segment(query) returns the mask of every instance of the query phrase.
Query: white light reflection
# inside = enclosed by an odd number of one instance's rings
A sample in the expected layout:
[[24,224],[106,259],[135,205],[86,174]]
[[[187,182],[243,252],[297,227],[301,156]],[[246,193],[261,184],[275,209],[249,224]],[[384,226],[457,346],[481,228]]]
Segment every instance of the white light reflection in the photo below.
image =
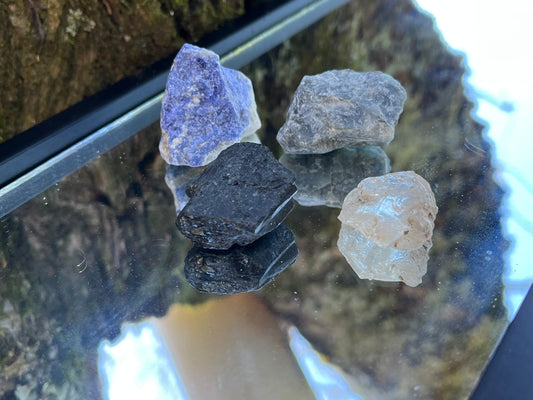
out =
[[[533,209],[530,205],[533,198],[531,191],[531,133],[533,129],[533,119],[530,114],[533,109],[533,80],[531,76],[533,60],[529,51],[525,51],[527,40],[533,36],[533,24],[529,21],[533,7],[529,0],[511,0],[504,3],[495,0],[477,1],[449,0],[445,2],[438,0],[417,0],[420,7],[433,15],[439,30],[450,47],[465,54],[469,74],[464,78],[467,92],[477,104],[474,114],[489,125],[485,135],[493,144],[493,164],[496,169],[495,178],[508,191],[502,209],[505,236],[512,241],[513,245],[506,255],[504,276],[505,294],[505,304],[509,311],[509,318],[513,319],[533,279],[533,270],[530,266],[531,253]],[[525,182],[521,177],[528,177]]]
[[324,361],[320,355],[313,349],[311,345],[300,333],[297,328],[292,327],[288,329],[289,343],[291,349],[308,383],[318,400],[336,400],[340,399],[347,400],[362,400],[361,397],[353,393],[349,385],[344,378],[341,372],[332,365]]
[[123,325],[121,336],[113,343],[106,341],[102,342],[98,349],[98,369],[104,398],[108,400],[142,400],[148,399],[159,400],[187,400],[188,398],[164,343],[149,322],[144,323]]

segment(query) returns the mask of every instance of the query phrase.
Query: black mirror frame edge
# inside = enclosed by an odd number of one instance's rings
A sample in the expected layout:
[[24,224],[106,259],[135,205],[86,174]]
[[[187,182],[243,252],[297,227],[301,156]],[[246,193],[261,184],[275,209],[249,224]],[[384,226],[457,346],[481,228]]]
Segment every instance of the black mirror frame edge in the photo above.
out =
[[533,380],[531,374],[533,362],[533,285],[532,285],[513,321],[509,325],[499,344],[491,356],[490,360],[481,377],[476,388],[469,399],[473,400],[533,399]]

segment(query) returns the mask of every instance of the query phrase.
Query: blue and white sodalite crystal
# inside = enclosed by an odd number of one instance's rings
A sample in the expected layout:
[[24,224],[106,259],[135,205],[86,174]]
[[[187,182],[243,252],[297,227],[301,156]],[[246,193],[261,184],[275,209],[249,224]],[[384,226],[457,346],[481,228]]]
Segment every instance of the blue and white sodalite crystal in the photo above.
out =
[[255,132],[260,126],[252,85],[249,79],[239,71],[221,67],[218,55],[208,50],[185,43],[175,58],[170,72],[162,104],[161,119],[162,136],[159,147],[161,155],[166,162],[173,165],[200,166],[208,164],[216,158],[221,151]]

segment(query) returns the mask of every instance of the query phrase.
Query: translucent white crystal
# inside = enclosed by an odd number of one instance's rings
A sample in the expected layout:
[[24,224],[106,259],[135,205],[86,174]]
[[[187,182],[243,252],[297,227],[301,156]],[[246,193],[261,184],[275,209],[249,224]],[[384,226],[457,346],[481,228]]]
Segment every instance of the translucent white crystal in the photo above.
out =
[[416,286],[421,283],[421,279],[425,274],[427,270],[427,262],[429,258],[427,253],[428,248],[424,246],[412,251],[405,251],[388,248],[383,248],[370,241],[359,231],[342,223],[338,243],[338,248],[351,266],[360,278],[365,279],[388,281],[402,281],[410,286]]
[[365,179],[361,181],[357,187],[346,196],[339,218],[342,222],[360,231],[370,240],[380,246],[384,247],[410,251],[418,248],[431,238],[434,227],[434,220],[438,210],[434,195],[427,181],[412,171],[403,171]]
[[410,286],[416,286],[421,283],[421,278],[427,271],[428,252],[432,245],[431,238],[434,226],[434,220],[438,210],[434,196],[429,185],[423,178],[411,171],[406,171],[365,179],[346,197],[339,218],[342,223],[338,243],[338,247],[358,276],[364,279],[373,279],[385,281],[402,281]]

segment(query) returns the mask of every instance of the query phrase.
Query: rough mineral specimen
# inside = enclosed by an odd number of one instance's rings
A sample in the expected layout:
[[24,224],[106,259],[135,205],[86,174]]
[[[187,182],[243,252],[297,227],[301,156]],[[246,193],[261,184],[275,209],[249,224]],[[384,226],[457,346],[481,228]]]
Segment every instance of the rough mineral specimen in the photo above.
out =
[[348,69],[328,71],[318,75],[304,77],[296,91],[288,111],[286,123],[280,129],[277,139],[286,153],[301,154],[324,153],[344,147],[364,144],[371,145],[386,145],[393,139],[395,126],[403,109],[403,105],[406,99],[406,91],[394,78],[381,72],[357,72]]
[[403,171],[365,179],[345,198],[339,218],[342,222],[359,230],[369,239],[382,247],[388,247],[403,250],[413,250],[418,248],[431,238],[434,226],[434,220],[438,210],[434,195],[427,181],[412,171]]
[[294,263],[298,255],[293,232],[282,223],[278,228],[252,243],[246,246],[235,246],[228,250],[211,250],[198,247],[193,247],[189,252],[185,261],[185,276],[188,282],[198,290],[215,294],[232,294],[258,290],[270,282],[285,269]]
[[296,191],[294,174],[278,162],[265,146],[253,143],[237,143],[223,151],[215,161],[205,168],[204,172],[189,183],[186,192],[190,199],[178,216],[176,223],[180,231],[198,246],[213,249],[227,249],[235,244],[246,245],[274,229],[280,224],[292,208],[292,198]]
[[364,178],[386,174],[390,171],[390,160],[380,147],[374,146],[359,146],[337,150],[324,154],[297,155],[289,154],[282,154],[280,162],[296,174],[296,185],[298,190],[294,198],[301,206],[320,206],[325,205],[331,207],[340,208],[346,195]]
[[[166,164],[165,182],[173,194],[177,215],[181,211],[189,199],[186,193],[186,187],[191,180],[202,172],[206,167],[198,167],[178,166]],[[259,138],[256,133],[255,133],[242,139],[243,142],[261,143]]]
[[210,51],[186,43],[177,54],[170,72],[162,104],[161,117],[162,136],[159,147],[161,155],[167,163],[175,165],[201,166],[213,161],[222,150],[239,141],[244,137],[253,134],[260,126],[251,81],[238,71],[222,67],[216,54]]
[[342,223],[338,244],[339,249],[359,276],[363,278],[386,280],[400,280],[413,287],[421,282],[421,277],[425,274],[428,257],[427,253],[432,245],[431,239],[436,215],[438,210],[434,195],[428,183],[421,177],[412,171],[404,171],[365,179],[345,198],[339,218]]

